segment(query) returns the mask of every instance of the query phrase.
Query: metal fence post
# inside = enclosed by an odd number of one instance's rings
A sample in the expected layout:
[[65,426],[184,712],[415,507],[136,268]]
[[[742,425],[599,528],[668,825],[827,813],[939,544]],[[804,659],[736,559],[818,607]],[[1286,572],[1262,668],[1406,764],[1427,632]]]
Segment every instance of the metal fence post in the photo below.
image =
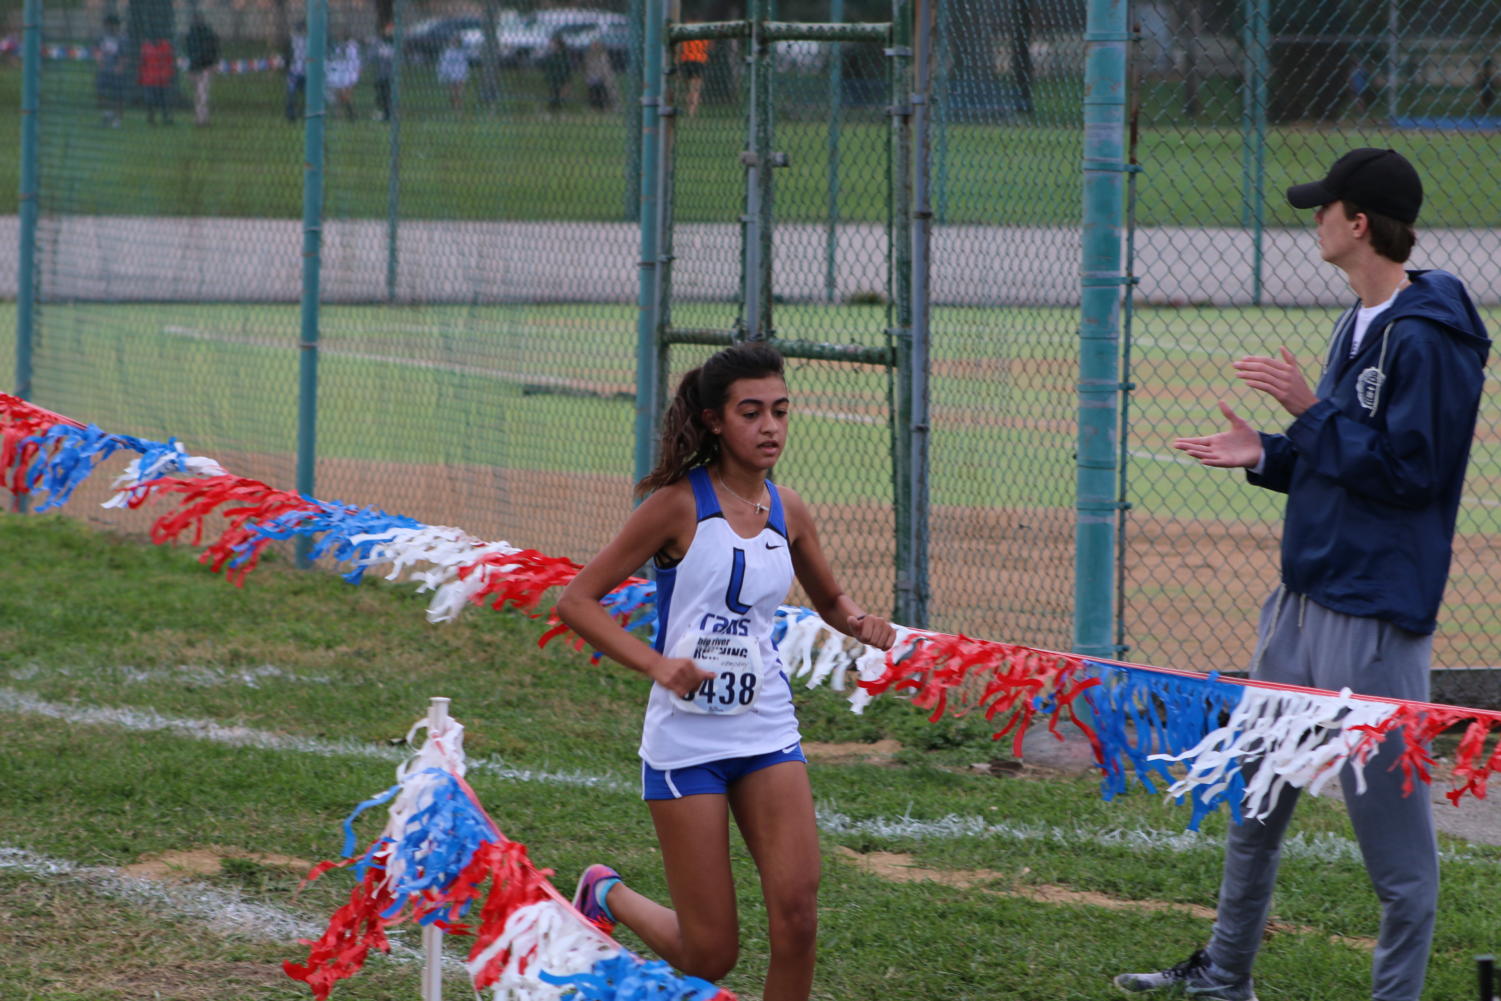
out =
[[914,581],[910,575],[913,564],[912,457],[908,432],[913,420],[912,382],[908,375],[912,366],[912,312],[911,225],[912,165],[910,87],[912,24],[912,0],[892,0],[891,33],[887,52],[889,69],[888,96],[891,121],[890,152],[891,164],[888,214],[890,266],[889,328],[894,347],[892,447],[895,511],[893,614],[899,622],[907,623],[917,612]]
[[[634,221],[639,219],[642,175],[642,116],[630,101],[624,99],[621,103],[626,129],[626,173],[624,189],[624,219]],[[644,0],[628,0],[628,36],[629,54],[626,94],[639,94],[643,92],[643,44],[646,32],[642,29],[645,16]]]
[[936,133],[933,155],[933,177],[934,219],[941,224],[948,219],[949,130],[952,118],[949,110],[953,57],[953,0],[939,0],[936,4],[933,58],[934,64],[931,100],[933,122]]
[[1085,36],[1086,63],[1083,106],[1085,133],[1079,362],[1074,635],[1074,651],[1088,655],[1109,656],[1114,653],[1112,628],[1116,515],[1116,476],[1119,397],[1121,390],[1118,371],[1120,306],[1123,284],[1122,235],[1127,49],[1127,0],[1089,0]]
[[918,628],[927,626],[929,590],[928,543],[930,421],[929,400],[930,297],[929,292],[931,227],[930,170],[930,143],[933,34],[936,0],[914,0],[913,68],[911,86],[912,130],[911,280],[911,369],[903,374],[911,383],[911,418],[907,430],[912,471],[909,500],[911,609],[905,623]]
[[748,40],[749,70],[747,85],[747,122],[748,148],[741,156],[746,168],[746,200],[743,226],[741,326],[745,340],[769,339],[773,329],[771,292],[772,250],[772,105],[773,45],[763,37],[765,25],[770,16],[770,0],[751,0],[751,32]]
[[1399,112],[1399,89],[1400,77],[1399,52],[1400,36],[1399,32],[1400,18],[1397,0],[1388,0],[1387,9],[1387,38],[1386,61],[1387,66],[1386,95],[1388,114],[1388,127],[1395,127]]
[[[307,8],[306,107],[304,128],[305,166],[303,193],[303,251],[296,489],[308,497],[315,491],[319,320],[325,153],[325,59],[327,47],[328,0],[309,0]],[[299,537],[298,562],[304,566],[310,565],[306,536]]]
[[654,459],[658,388],[657,344],[661,304],[660,285],[660,247],[662,218],[660,212],[660,115],[664,69],[665,0],[644,0],[645,18],[642,66],[642,92],[640,100],[641,158],[639,206],[640,230],[637,342],[637,380],[635,410],[634,479],[639,480],[651,471]]
[[1244,0],[1242,118],[1242,225],[1252,230],[1252,303],[1259,306],[1262,302],[1262,290],[1265,212],[1264,183],[1267,126],[1268,30],[1269,25],[1268,0]]
[[23,77],[21,102],[20,175],[18,193],[19,215],[15,376],[15,396],[29,400],[32,392],[32,358],[37,288],[35,265],[37,230],[39,215],[39,112],[40,106],[42,10],[42,0],[25,0],[23,15]]
[[389,122],[389,149],[386,296],[388,302],[395,302],[398,271],[399,202],[400,180],[400,115],[401,71],[404,37],[403,0],[394,0],[393,7],[392,41],[393,51],[388,100]]
[[[843,45],[836,42],[830,44],[830,70],[829,74],[830,120],[827,136],[827,201],[825,235],[825,300],[831,303],[837,301],[837,251],[840,191],[840,145],[843,104]],[[830,0],[830,23],[842,23],[845,19],[845,0]]]

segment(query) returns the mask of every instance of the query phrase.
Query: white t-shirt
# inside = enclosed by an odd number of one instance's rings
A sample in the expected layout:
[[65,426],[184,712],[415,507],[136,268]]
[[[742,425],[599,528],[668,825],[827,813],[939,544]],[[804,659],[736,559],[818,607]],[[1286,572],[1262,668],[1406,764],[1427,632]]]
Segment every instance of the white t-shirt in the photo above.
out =
[[1390,298],[1384,302],[1372,307],[1361,307],[1357,309],[1351,341],[1350,357],[1354,356],[1358,351],[1374,317],[1392,305],[1398,294],[1398,290],[1393,292]]

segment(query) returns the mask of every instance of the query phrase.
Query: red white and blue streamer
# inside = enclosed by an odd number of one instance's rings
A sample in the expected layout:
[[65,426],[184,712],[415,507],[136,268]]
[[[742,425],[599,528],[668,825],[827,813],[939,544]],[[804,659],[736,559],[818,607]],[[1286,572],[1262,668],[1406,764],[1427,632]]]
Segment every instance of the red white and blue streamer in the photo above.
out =
[[[1066,727],[1091,742],[1107,799],[1125,791],[1133,780],[1190,805],[1192,827],[1224,804],[1237,816],[1262,816],[1282,786],[1318,789],[1345,767],[1359,777],[1380,744],[1398,734],[1404,747],[1397,761],[1409,791],[1432,780],[1431,739],[1450,728],[1463,727],[1447,796],[1455,805],[1467,794],[1483,799],[1491,776],[1501,771],[1501,712],[1306,689],[1082,657],[1020,645],[902,627],[889,653],[858,645],[806,608],[782,607],[774,636],[789,675],[840,690],[853,678],[850,702],[855,712],[886,692],[906,698],[936,720],[947,714],[983,713],[1019,752],[1029,727],[1038,722],[1059,738]],[[346,578],[356,582],[368,569],[433,594],[426,613],[433,622],[449,622],[470,606],[511,607],[550,619],[542,644],[569,632],[544,606],[548,592],[572,579],[580,567],[569,560],[356,505],[321,501],[230,474],[212,459],[190,455],[173,439],[165,443],[107,433],[0,393],[0,480],[17,496],[37,493],[48,508],[62,505],[101,462],[119,451],[136,453],[105,506],[139,507],[171,496],[176,505],[152,525],[153,542],[193,541],[202,561],[240,585],[270,542],[300,536],[311,540],[313,553],[344,564]],[[648,639],[656,628],[654,583],[632,578],[602,599],[622,623]],[[207,519],[228,523],[205,544]]]
[[[347,903],[332,915],[326,932],[309,946],[307,961],[283,963],[286,974],[307,984],[317,1001],[326,1000],[337,981],[357,974],[372,950],[389,951],[388,927],[405,922],[438,926],[449,934],[474,937],[465,964],[476,992],[489,990],[495,1001],[558,1001],[563,998],[603,1001],[734,1001],[733,995],[704,980],[679,974],[660,961],[647,961],[621,946],[574,909],[549,883],[550,870],[536,868],[523,845],[505,838],[464,779],[463,726],[445,715],[437,730],[429,731],[417,754],[397,770],[397,784],[358,805],[344,823],[344,860],[316,865],[307,879],[317,879],[331,869],[352,865],[357,882]],[[355,819],[367,809],[391,803],[385,827],[363,854],[356,855]],[[408,742],[431,723],[424,717],[408,732]]]

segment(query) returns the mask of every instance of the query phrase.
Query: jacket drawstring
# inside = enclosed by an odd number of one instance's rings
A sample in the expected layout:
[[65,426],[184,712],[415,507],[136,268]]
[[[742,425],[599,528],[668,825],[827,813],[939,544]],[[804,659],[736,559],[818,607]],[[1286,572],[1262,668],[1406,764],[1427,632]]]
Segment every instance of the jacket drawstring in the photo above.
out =
[[1355,316],[1359,308],[1358,304],[1349,308],[1336,323],[1335,334],[1331,340],[1320,374],[1320,385],[1324,377],[1335,363],[1337,354],[1345,332],[1347,325],[1353,325]]
[[1275,636],[1284,605],[1289,597],[1295,597],[1297,604],[1297,625],[1300,630],[1304,628],[1308,603],[1307,595],[1289,592],[1284,585],[1279,584],[1275,593],[1276,597],[1266,629],[1256,644],[1250,669],[1250,673],[1253,678],[1263,659],[1265,647]]
[[1387,323],[1383,329],[1381,350],[1376,371],[1378,376],[1374,381],[1372,401],[1368,411],[1373,418],[1379,405],[1380,393],[1385,379],[1384,368],[1392,323]]

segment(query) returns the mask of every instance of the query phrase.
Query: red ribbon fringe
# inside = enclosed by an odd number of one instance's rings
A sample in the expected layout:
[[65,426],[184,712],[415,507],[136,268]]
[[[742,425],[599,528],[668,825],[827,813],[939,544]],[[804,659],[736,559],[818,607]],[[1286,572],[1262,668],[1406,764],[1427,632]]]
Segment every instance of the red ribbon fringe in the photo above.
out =
[[183,495],[175,510],[160,517],[151,528],[152,541],[159,544],[178,541],[191,528],[193,547],[202,544],[205,519],[217,510],[230,524],[214,542],[210,543],[198,559],[217,573],[242,551],[249,553],[244,562],[227,570],[225,576],[237,586],[242,586],[246,575],[256,567],[262,552],[270,540],[251,531],[246,523],[264,522],[294,511],[316,512],[321,509],[298,494],[274,489],[257,480],[227,474],[193,480],[165,477],[150,480],[135,488],[128,502],[130,508],[138,508],[157,495],[177,493]]
[[[35,442],[22,443],[26,438],[44,433],[48,428],[59,423],[75,427],[83,427],[79,423],[36,406],[10,394],[0,393],[0,482],[14,495],[19,497],[29,492],[25,479],[26,471],[38,453],[39,447]],[[10,472],[9,482],[5,482],[4,473]]]
[[1057,727],[1064,714],[1088,739],[1099,761],[1104,758],[1097,734],[1074,709],[1074,700],[1086,689],[1100,683],[1098,678],[1083,677],[1085,663],[1081,657],[954,635],[921,632],[910,647],[887,656],[885,672],[877,679],[860,680],[860,686],[875,697],[890,689],[913,692],[912,704],[932,711],[928,719],[935,722],[949,712],[958,717],[979,708],[990,721],[1001,715],[1008,721],[993,736],[997,740],[1013,733],[1013,751],[1020,757],[1025,734],[1038,711],[1049,712],[1049,732],[1061,740]]
[[510,607],[529,612],[537,607],[548,589],[569,583],[582,567],[567,558],[547,556],[535,550],[528,549],[509,554],[489,554],[459,570],[458,579],[465,580],[477,573],[482,574],[483,584],[469,600],[476,605],[488,604],[495,609]]
[[[483,897],[479,929],[468,959],[473,960],[502,935],[506,921],[519,908],[549,898],[547,879],[553,871],[538,868],[529,860],[525,844],[503,840],[483,843],[444,893],[428,892],[407,902],[390,917],[382,916],[397,903],[388,888],[383,853],[377,854],[347,903],[334,913],[324,934],[316,941],[302,940],[311,947],[306,963],[283,962],[286,974],[309,985],[315,1001],[326,1001],[335,982],[354,976],[362,967],[372,948],[389,953],[388,927],[410,920],[429,920],[451,934],[472,934],[469,926],[457,920],[466,905]],[[513,956],[509,950],[499,950],[473,978],[476,991],[494,983]],[[352,864],[352,860],[321,862],[308,873],[304,885],[330,870]],[[534,957],[522,956],[517,963],[523,971]],[[488,894],[481,888],[489,880]]]
[[[283,970],[289,977],[305,982],[311,990],[315,1001],[326,1001],[337,980],[354,976],[363,965],[371,948],[389,953],[389,942],[384,928],[402,919],[400,915],[392,919],[383,918],[381,913],[396,903],[389,891],[383,867],[372,865],[366,869],[363,880],[351,892],[349,901],[332,915],[327,930],[317,941],[301,940],[311,947],[306,964],[283,962]],[[345,866],[347,862],[322,862],[305,877],[304,883],[312,881],[330,869]]]

